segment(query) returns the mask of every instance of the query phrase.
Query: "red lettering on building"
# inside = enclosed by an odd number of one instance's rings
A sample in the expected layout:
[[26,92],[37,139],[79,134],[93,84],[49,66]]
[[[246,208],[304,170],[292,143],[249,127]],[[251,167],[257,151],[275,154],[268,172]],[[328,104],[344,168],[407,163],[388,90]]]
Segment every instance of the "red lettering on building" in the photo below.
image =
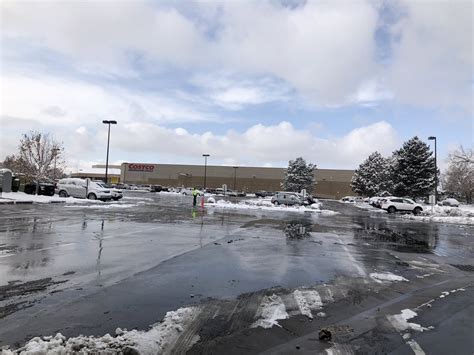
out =
[[153,172],[154,170],[154,165],[150,164],[128,164],[128,170],[131,171],[136,171]]

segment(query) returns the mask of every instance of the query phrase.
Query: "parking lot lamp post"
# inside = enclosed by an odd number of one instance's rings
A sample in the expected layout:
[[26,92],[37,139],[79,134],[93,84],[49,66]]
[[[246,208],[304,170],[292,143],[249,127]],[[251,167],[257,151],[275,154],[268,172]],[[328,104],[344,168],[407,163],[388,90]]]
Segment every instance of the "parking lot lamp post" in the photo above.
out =
[[238,167],[236,166],[233,167],[234,171],[234,179],[233,190],[236,191],[236,176]]
[[438,182],[437,165],[437,138],[434,136],[430,136],[429,138],[428,136],[428,140],[434,140],[435,150],[435,204],[436,204],[438,200],[437,193]]
[[57,165],[57,157],[58,153],[60,150],[60,148],[54,148],[53,147],[52,152],[54,156],[54,168],[53,179],[56,180],[56,176],[57,170],[56,171]]
[[204,173],[204,182],[203,191],[204,193],[206,189],[206,185],[207,169],[207,158],[211,155],[207,154],[203,154],[201,155],[205,158]]
[[106,163],[105,180],[106,185],[108,181],[108,166],[109,152],[110,134],[110,125],[113,124],[117,124],[117,121],[113,120],[103,120],[102,123],[104,124],[108,124],[108,133],[107,146]]

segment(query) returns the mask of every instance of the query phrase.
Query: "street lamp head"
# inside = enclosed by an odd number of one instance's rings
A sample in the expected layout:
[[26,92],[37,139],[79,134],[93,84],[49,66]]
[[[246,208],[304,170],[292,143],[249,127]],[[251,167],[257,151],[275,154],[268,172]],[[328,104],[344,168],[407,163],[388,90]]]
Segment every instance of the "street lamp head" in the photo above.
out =
[[112,120],[108,122],[110,122],[110,124],[117,124],[117,121],[116,120]]
[[117,121],[113,120],[103,120],[102,123],[107,124],[117,124]]
[[102,123],[107,124],[111,123],[107,120],[103,120]]
[[429,135],[428,140],[436,140],[436,137],[434,136],[430,136]]
[[202,154],[203,157],[208,157],[211,155],[209,154]]

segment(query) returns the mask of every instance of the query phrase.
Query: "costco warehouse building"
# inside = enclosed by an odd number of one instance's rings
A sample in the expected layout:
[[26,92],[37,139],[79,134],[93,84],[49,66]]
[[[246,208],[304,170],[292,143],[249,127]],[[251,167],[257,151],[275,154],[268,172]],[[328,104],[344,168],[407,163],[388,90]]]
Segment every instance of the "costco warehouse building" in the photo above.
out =
[[[108,165],[113,169],[120,169],[120,177],[116,177],[121,183],[158,185],[175,187],[179,186],[192,187],[202,187],[204,183],[204,165],[196,165],[157,164],[139,163],[124,163],[120,165]],[[206,175],[206,186],[210,188],[218,188],[225,184],[231,189],[249,192],[254,192],[259,190],[274,191],[282,190],[281,183],[284,177],[286,168],[248,167],[216,166],[208,165]],[[352,194],[350,183],[354,170],[315,169],[316,184],[313,193],[316,197],[325,198],[334,198],[338,199],[344,196]],[[104,165],[97,165],[96,168],[104,168]]]

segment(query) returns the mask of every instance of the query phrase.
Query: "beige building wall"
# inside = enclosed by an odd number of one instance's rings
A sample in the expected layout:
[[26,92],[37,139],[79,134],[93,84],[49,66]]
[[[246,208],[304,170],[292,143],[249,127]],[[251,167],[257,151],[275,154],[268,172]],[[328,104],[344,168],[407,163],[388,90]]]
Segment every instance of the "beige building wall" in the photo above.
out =
[[[121,168],[121,182],[125,183],[158,185],[167,186],[204,187],[204,165],[196,165],[157,164],[137,163],[122,163]],[[285,168],[247,167],[239,167],[235,169],[229,166],[207,166],[206,179],[206,188],[218,188],[227,183],[228,188],[241,191],[252,192],[260,190],[273,191],[282,190],[281,185],[285,172]],[[313,192],[317,197],[330,198],[340,198],[344,196],[353,194],[350,187],[350,182],[354,171],[348,170],[317,169],[315,173],[316,185]]]

